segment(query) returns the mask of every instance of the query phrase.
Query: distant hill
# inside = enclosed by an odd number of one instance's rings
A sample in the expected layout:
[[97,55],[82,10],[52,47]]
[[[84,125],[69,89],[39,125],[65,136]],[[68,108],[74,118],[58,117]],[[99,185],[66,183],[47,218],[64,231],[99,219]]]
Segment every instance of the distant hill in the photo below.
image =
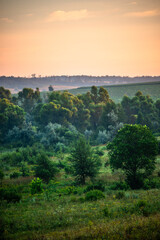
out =
[[145,83],[160,82],[160,76],[151,77],[153,76],[132,77],[110,76],[87,76],[83,75],[81,76],[58,76],[34,77],[30,78],[20,77],[16,77],[10,76],[12,77],[1,76],[0,79],[0,86],[2,86],[6,88],[11,90],[13,92],[17,92],[21,90],[25,87],[36,89],[37,87],[41,90],[39,91],[44,91],[48,90],[49,85],[53,86],[55,90],[60,89],[64,89],[90,86],[94,85],[98,86],[107,85],[105,86],[116,85],[128,84],[139,83]]
[[[126,95],[129,97],[133,97],[138,90],[140,90],[143,94],[144,95],[150,95],[151,98],[155,101],[159,98],[160,100],[160,82],[153,82],[151,83],[143,83],[129,84],[106,86],[102,86],[105,88],[106,88],[109,94],[111,99],[118,103],[122,100],[123,96]],[[82,87],[80,88],[67,90],[73,94],[77,95],[78,94],[82,94],[87,92],[90,91],[90,87]]]

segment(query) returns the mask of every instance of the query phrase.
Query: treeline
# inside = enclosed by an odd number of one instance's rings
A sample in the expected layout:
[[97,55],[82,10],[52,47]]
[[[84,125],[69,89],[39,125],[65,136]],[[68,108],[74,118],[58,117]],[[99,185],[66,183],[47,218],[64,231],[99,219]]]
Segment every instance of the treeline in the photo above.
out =
[[33,73],[31,77],[21,77],[7,76],[9,77],[4,76],[0,76],[0,86],[7,88],[15,89],[15,91],[17,91],[21,90],[25,87],[36,89],[34,88],[38,87],[41,89],[46,89],[46,86],[52,85],[71,86],[89,86],[96,85],[100,86],[108,84],[112,85],[117,84],[128,84],[133,83],[156,82],[160,81],[160,76],[139,76],[135,77],[121,76],[89,76],[85,75],[69,76],[65,75],[59,76],[47,76],[43,77],[39,75],[40,76],[35,76],[37,75]]
[[54,91],[50,92],[46,95],[40,95],[39,89],[34,90],[30,88],[25,88],[19,92],[17,96],[13,96],[9,90],[0,87],[0,140],[1,144],[10,145],[17,147],[31,145],[37,143],[41,144],[46,148],[52,148],[57,151],[62,148],[64,152],[70,144],[77,139],[78,136],[83,135],[93,144],[103,144],[112,140],[120,128],[125,124],[136,124],[147,125],[155,134],[160,132],[160,98],[155,102],[148,96],[144,96],[139,90],[132,99],[127,96],[124,96],[121,103],[117,104],[111,99],[106,89],[102,87],[98,89],[96,86],[92,86],[89,92],[76,96],[66,91],[62,92],[58,91]]

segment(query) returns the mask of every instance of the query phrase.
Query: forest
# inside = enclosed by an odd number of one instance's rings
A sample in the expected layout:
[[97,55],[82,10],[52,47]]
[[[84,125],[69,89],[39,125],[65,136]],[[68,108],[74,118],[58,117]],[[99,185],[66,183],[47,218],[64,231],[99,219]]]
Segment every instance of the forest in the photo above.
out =
[[40,89],[24,88],[16,94],[11,94],[10,90],[0,87],[0,201],[1,208],[0,213],[0,231],[1,239],[80,239],[160,239],[160,99],[154,100],[148,95],[144,95],[139,89],[133,97],[123,96],[122,100],[118,103],[111,99],[106,88],[93,86],[87,92],[75,95],[67,91],[57,91],[53,89],[45,94],[40,93]]

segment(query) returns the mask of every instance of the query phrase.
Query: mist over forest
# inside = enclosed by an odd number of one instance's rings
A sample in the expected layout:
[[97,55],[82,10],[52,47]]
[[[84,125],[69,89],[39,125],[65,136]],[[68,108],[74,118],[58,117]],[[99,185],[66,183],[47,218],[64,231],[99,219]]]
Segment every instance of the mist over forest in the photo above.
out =
[[21,90],[26,87],[36,89],[37,87],[41,90],[39,91],[44,91],[48,90],[48,85],[53,85],[55,90],[66,89],[96,85],[94,86],[113,85],[129,84],[136,83],[144,83],[159,82],[160,80],[160,76],[139,76],[135,77],[121,76],[89,76],[85,75],[69,76],[65,75],[59,76],[45,76],[47,77],[36,76],[36,74],[32,74],[32,76],[28,78],[26,77],[3,76],[0,77],[0,86],[2,86],[5,88],[10,89],[12,93],[13,92],[15,93]]

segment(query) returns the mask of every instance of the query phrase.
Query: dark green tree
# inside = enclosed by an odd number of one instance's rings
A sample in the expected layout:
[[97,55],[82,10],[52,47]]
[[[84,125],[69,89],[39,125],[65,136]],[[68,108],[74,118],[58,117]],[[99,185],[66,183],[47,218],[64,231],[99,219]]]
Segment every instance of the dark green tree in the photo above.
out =
[[50,160],[46,154],[42,152],[43,153],[39,153],[37,157],[37,164],[35,168],[35,175],[43,180],[48,183],[50,180],[54,178],[56,173],[58,172],[58,169],[57,169],[55,164]]
[[35,92],[32,88],[24,88],[23,90],[18,93],[18,100],[20,101],[20,105],[25,111],[26,112],[31,113],[35,104],[38,103],[42,102],[41,101],[39,88],[36,88]]
[[10,90],[3,88],[5,87],[0,87],[0,99],[6,98],[7,99],[11,100],[11,94]]
[[22,108],[11,103],[9,100],[5,99],[0,99],[0,142],[2,137],[4,138],[5,136],[8,132],[10,130],[15,126],[20,127],[22,127],[24,120],[24,116],[25,114]]
[[99,102],[103,102],[107,103],[109,100],[109,96],[108,92],[105,88],[101,87],[99,89],[99,93],[98,91],[99,95]]
[[48,89],[50,92],[54,91],[54,89],[52,85],[51,84],[48,88]]
[[96,86],[92,86],[91,89],[91,97],[92,101],[96,104],[98,103],[98,90]]
[[139,188],[143,186],[143,180],[151,174],[155,167],[155,160],[158,150],[158,143],[156,139],[152,134],[151,130],[147,126],[137,125],[125,125],[118,133],[112,142],[108,146],[109,152],[110,164],[113,169],[122,169],[126,176],[126,180],[130,186],[130,187],[134,189]]
[[88,177],[92,179],[98,174],[99,169],[101,165],[100,158],[96,155],[93,152],[88,142],[86,142],[85,138],[81,137],[76,143],[74,149],[72,150],[70,160],[72,164],[74,171],[74,175],[79,183],[84,185]]
[[2,169],[0,169],[0,182],[2,187],[2,181],[4,177],[4,171],[3,173]]

